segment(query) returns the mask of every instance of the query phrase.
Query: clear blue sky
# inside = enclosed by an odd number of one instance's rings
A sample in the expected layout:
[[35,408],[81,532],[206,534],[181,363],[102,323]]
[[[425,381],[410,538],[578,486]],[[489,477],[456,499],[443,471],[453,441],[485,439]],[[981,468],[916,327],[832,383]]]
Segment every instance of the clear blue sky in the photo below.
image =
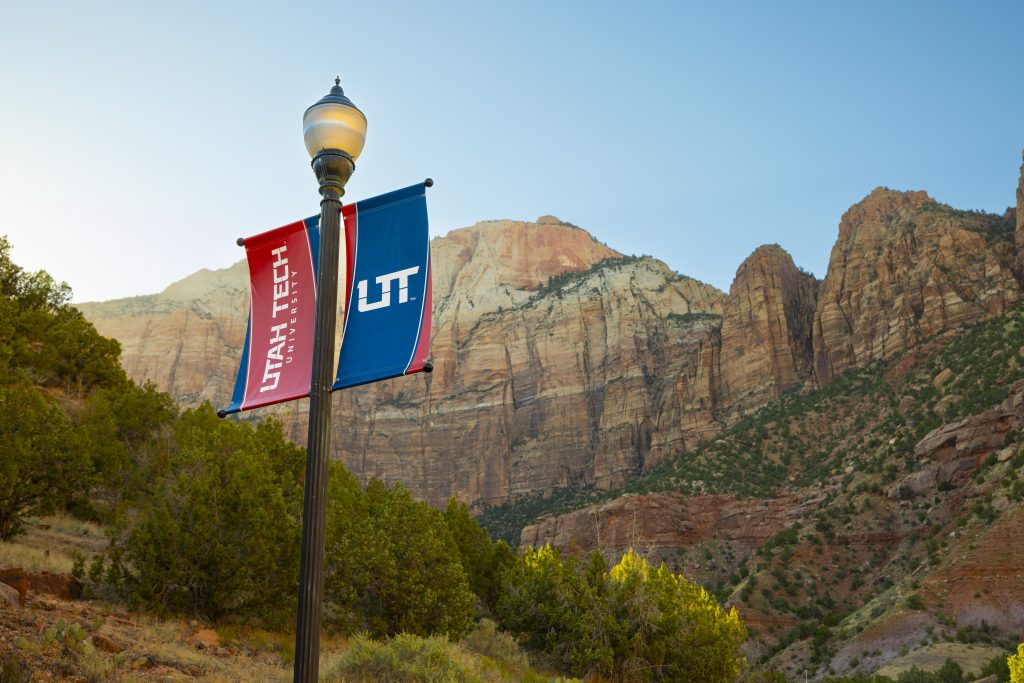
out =
[[354,200],[434,177],[429,203],[434,234],[493,218],[533,219],[547,212],[582,226],[620,252],[653,254],[679,271],[727,289],[740,261],[762,242],[782,243],[800,265],[823,277],[841,214],[876,186],[925,190],[952,206],[1001,212],[1013,202],[1024,131],[1024,2],[676,2],[356,3],[66,2],[0,3],[0,231],[13,239],[16,261],[69,281],[80,301],[154,292],[201,267],[225,267],[243,256],[233,240],[317,212],[318,196],[301,138],[301,114],[341,75],[346,92],[369,116],[368,141],[346,198]]

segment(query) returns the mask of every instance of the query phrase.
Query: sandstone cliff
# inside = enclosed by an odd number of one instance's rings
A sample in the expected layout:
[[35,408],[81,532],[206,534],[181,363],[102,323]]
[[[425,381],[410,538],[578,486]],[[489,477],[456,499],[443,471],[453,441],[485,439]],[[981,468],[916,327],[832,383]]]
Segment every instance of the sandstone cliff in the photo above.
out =
[[723,317],[719,380],[720,386],[719,404],[724,412],[740,414],[762,406],[788,388],[799,386],[812,377],[812,356],[811,333],[819,283],[813,276],[798,270],[789,254],[777,245],[765,245],[756,250],[738,269],[727,300]]
[[[1016,225],[1015,232],[1018,258],[1022,268],[1024,268],[1024,161],[1022,161],[1019,180],[1016,195]],[[1022,156],[1024,156],[1024,150],[1022,150]]]
[[819,293],[813,332],[814,366],[817,381],[824,385],[849,368],[861,366],[877,358],[887,358],[938,332],[1003,312],[1019,296],[1019,287],[1013,272],[1014,246],[1005,240],[1001,217],[954,210],[933,200],[925,192],[897,192],[880,187],[844,214],[840,223],[838,239],[832,251],[827,274]]
[[549,544],[563,552],[587,553],[597,550],[608,556],[616,556],[629,548],[642,548],[667,558],[671,549],[690,548],[710,539],[729,544],[742,560],[776,534],[794,523],[821,501],[821,495],[785,495],[775,499],[742,499],[732,495],[685,496],[678,494],[628,495],[561,515],[549,515],[524,528],[521,535],[521,544],[536,547]]
[[243,260],[229,268],[215,271],[203,270],[171,285],[161,293],[99,303],[79,303],[78,307],[103,335],[116,338],[122,345],[121,364],[129,376],[138,382],[150,381],[184,405],[191,406],[205,400],[227,403],[232,392],[245,333],[248,310],[248,270]]
[[[390,381],[346,391],[337,398],[334,451],[358,476],[403,481],[418,496],[440,505],[452,494],[468,501],[492,503],[573,484],[614,486],[716,432],[713,360],[724,296],[715,288],[678,275],[654,259],[625,257],[597,242],[584,231],[545,216],[536,223],[490,221],[433,240],[434,288],[433,374]],[[230,397],[244,334],[247,301],[245,264],[221,271],[196,273],[157,295],[80,306],[102,333],[122,340],[124,367],[136,381],[150,380],[188,406],[204,399],[222,405]],[[292,438],[303,441],[306,427],[303,406],[293,403],[280,409]]]
[[512,306],[467,319],[457,315],[466,305],[439,301],[433,350],[435,373],[424,378],[393,380],[347,392],[339,400],[343,438],[335,439],[336,453],[358,477],[402,481],[419,496],[438,504],[453,495],[472,502],[494,503],[570,485],[610,486],[622,483],[659,461],[692,446],[714,431],[709,370],[700,363],[702,350],[716,343],[715,326],[723,295],[714,288],[675,275],[662,263],[646,258],[609,261],[535,292],[507,288]]
[[[403,481],[417,495],[439,505],[452,495],[471,503],[493,504],[569,486],[614,487],[691,448],[794,386],[829,381],[842,370],[894,354],[926,336],[1002,311],[1019,293],[1013,273],[1014,243],[995,216],[954,211],[921,194],[877,190],[845,214],[827,275],[822,284],[798,268],[778,245],[760,247],[740,266],[729,294],[674,273],[657,260],[621,257],[582,230],[546,216],[533,223],[490,220],[434,240],[433,374],[345,391],[339,398],[334,452],[359,476]],[[122,341],[124,367],[135,380],[151,380],[187,406],[206,400],[222,405],[230,397],[243,336],[247,302],[244,262],[223,271],[201,271],[156,295],[81,306],[100,331]],[[279,406],[292,439],[302,443],[306,430],[304,405]]]

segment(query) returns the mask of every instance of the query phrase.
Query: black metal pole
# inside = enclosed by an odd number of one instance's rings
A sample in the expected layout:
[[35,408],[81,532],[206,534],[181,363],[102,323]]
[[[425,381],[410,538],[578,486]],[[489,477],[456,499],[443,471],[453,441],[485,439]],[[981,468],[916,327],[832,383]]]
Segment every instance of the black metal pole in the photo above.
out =
[[328,150],[320,153],[311,163],[320,183],[321,202],[319,259],[317,281],[317,300],[310,396],[299,591],[294,669],[294,683],[316,683],[318,679],[322,598],[324,578],[324,557],[328,468],[331,422],[331,393],[336,323],[341,198],[344,193],[344,186],[354,169],[351,158],[342,152]]

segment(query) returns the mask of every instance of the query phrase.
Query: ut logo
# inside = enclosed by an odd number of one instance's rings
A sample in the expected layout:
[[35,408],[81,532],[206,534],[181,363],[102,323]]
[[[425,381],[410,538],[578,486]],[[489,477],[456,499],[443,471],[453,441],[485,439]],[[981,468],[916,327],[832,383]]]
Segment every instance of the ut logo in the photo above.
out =
[[373,303],[367,303],[367,296],[368,280],[362,280],[358,281],[358,311],[362,313],[390,306],[391,285],[393,281],[398,280],[398,303],[404,303],[408,301],[408,278],[418,273],[419,266],[409,268],[376,277],[375,281],[381,286],[381,299]]

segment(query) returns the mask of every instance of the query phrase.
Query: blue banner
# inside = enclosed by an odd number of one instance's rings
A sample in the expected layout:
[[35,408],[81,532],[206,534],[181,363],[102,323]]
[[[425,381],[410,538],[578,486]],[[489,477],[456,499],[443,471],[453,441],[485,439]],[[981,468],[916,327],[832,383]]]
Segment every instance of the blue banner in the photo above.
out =
[[347,271],[345,316],[336,380],[332,388],[336,390],[431,369],[428,361],[431,321],[431,289],[430,248],[424,182],[413,186],[344,206],[342,210],[345,229]]

